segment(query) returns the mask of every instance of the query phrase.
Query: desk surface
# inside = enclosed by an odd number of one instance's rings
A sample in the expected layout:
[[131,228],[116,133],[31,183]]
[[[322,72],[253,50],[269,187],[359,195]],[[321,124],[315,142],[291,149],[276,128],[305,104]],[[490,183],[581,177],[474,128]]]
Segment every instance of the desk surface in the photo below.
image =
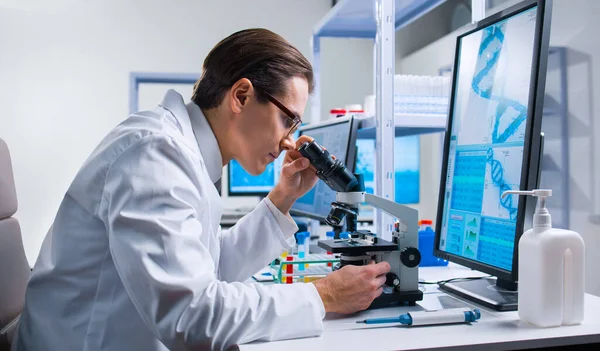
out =
[[[349,316],[328,314],[324,321],[324,333],[319,337],[264,343],[253,343],[239,346],[241,350],[287,350],[387,350],[410,349],[449,349],[469,347],[469,350],[486,350],[515,349],[569,345],[589,343],[600,343],[600,297],[585,294],[585,319],[581,325],[550,328],[538,328],[519,320],[517,312],[498,312],[457,299],[439,291],[434,285],[425,285],[424,300],[415,307],[396,307],[365,311]],[[448,301],[479,308],[482,313],[481,320],[470,325],[465,324],[419,327],[411,327],[391,325],[383,326],[356,324],[357,320],[378,317],[390,317],[411,311],[439,309],[443,305],[448,308],[460,306],[447,306]],[[482,274],[453,264],[447,267],[420,268],[420,279],[428,281],[434,281],[458,277],[478,276]]]

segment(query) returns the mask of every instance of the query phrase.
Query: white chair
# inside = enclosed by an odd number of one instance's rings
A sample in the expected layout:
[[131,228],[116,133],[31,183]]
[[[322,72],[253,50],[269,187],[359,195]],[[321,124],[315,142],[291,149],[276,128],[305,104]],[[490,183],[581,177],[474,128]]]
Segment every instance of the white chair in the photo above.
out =
[[6,143],[0,138],[0,350],[8,349],[16,328],[24,302],[26,286],[31,273],[31,270],[25,255],[19,223],[13,216],[17,210],[17,203],[16,192],[9,151]]

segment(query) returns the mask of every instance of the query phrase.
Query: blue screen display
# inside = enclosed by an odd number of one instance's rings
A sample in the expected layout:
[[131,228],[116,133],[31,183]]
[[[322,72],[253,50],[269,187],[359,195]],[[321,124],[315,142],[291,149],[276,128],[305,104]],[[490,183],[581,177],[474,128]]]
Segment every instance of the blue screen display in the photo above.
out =
[[[420,159],[419,155],[420,151],[419,136],[407,136],[405,137],[396,137],[394,144],[394,168],[395,172],[394,176],[395,180],[394,186],[395,194],[395,202],[403,204],[414,204],[419,203],[420,195]],[[357,151],[357,155],[355,173],[360,173],[364,174],[365,186],[367,192],[373,194],[375,185],[375,177],[374,173],[375,165],[375,141],[372,139],[358,139],[356,143]]]
[[[277,159],[268,165],[263,173],[257,176],[252,175],[244,170],[242,166],[235,160],[231,160],[228,165],[229,179],[228,190],[229,195],[254,195],[258,194],[265,197],[271,189],[277,184],[285,156],[285,151],[283,151]],[[293,136],[294,140],[298,138],[300,132],[296,131]]]
[[[351,126],[350,120],[346,120],[330,125],[326,125],[317,127],[303,131],[301,135],[305,134],[314,138],[316,142],[327,149],[329,153],[341,160],[346,160],[348,152],[348,146],[350,138]],[[313,189],[297,200],[293,207],[294,209],[306,212],[323,217],[327,216],[331,208],[331,203],[335,201],[336,193],[332,190],[323,181],[319,180]]]
[[520,189],[532,65],[537,7],[528,10],[464,36],[459,41],[459,51],[453,95],[454,99],[450,129],[450,138],[439,250],[509,271],[512,270],[513,256],[519,198],[513,195],[501,198],[503,191]]
[[239,194],[256,193],[268,193],[274,186],[276,182],[276,177],[275,164],[273,163],[269,164],[263,173],[257,176],[254,176],[244,170],[240,164],[237,161],[233,160],[229,162],[229,174],[230,172],[229,181],[229,193]]

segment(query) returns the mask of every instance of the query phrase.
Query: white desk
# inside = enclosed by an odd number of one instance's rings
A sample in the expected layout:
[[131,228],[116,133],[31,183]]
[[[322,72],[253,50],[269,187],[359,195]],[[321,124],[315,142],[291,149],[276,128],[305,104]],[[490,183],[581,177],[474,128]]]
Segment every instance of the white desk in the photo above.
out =
[[[464,324],[420,327],[359,325],[355,321],[367,318],[396,316],[413,310],[435,309],[439,298],[448,299],[448,295],[438,291],[435,285],[425,285],[424,301],[416,307],[398,307],[364,311],[351,316],[327,315],[324,321],[324,333],[319,337],[264,343],[253,343],[239,346],[241,350],[287,350],[354,350],[449,349],[490,350],[520,349],[594,343],[600,343],[600,298],[586,293],[585,302],[585,319],[582,325],[551,328],[538,328],[520,321],[516,312],[498,312],[468,303],[462,300],[456,301],[480,309],[482,313],[481,320],[470,325]],[[451,264],[447,267],[420,268],[420,280],[434,281],[458,277],[476,276],[482,274],[456,265]]]

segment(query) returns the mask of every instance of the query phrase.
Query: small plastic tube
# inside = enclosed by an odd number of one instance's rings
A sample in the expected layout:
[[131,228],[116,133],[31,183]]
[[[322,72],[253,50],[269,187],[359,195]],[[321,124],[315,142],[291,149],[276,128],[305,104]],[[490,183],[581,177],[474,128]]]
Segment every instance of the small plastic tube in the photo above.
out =
[[[334,240],[335,234],[335,232],[333,231],[327,231],[326,234],[326,240]],[[328,262],[327,265],[327,266],[331,267],[332,266],[332,262]],[[327,255],[332,255],[333,253],[329,251],[327,251]]]
[[307,258],[310,253],[310,232],[306,232],[305,236],[304,247],[305,255]]
[[[286,272],[288,275],[286,278],[286,283],[288,284],[292,284],[293,280],[293,264],[287,264],[286,267]],[[293,256],[287,256],[286,261],[293,261]]]
[[[307,237],[308,232],[299,232],[296,237],[297,237],[298,258],[301,260],[305,259],[306,255],[305,256],[306,245],[305,245]],[[302,271],[306,268],[304,264],[299,264],[299,270]]]

